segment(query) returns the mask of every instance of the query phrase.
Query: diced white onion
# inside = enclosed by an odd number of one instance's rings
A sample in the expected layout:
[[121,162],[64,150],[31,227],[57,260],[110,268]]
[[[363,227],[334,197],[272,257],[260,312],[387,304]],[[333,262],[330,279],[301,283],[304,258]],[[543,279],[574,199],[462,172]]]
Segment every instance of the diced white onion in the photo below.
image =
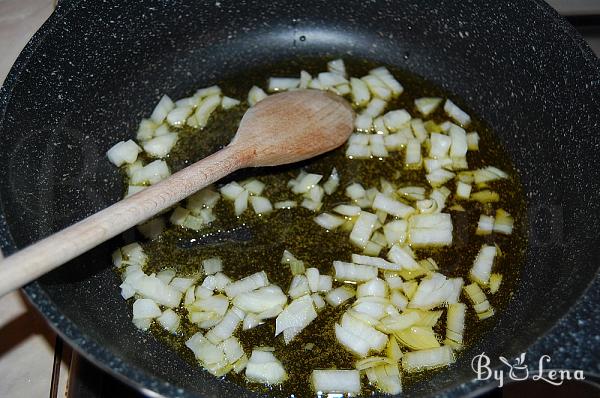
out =
[[180,316],[171,309],[166,309],[157,319],[158,322],[163,328],[171,333],[176,333],[179,327],[180,323]]
[[[314,320],[317,316],[314,306],[313,300],[310,295],[306,295],[292,301],[278,316],[276,319],[276,325],[275,336],[284,333],[284,338],[285,344],[288,344],[291,340]],[[287,329],[288,333],[285,333]]]
[[273,207],[271,203],[268,198],[260,196],[253,196],[249,198],[252,204],[254,212],[258,214],[268,214],[272,212],[273,211]]
[[107,151],[107,156],[110,162],[114,164],[119,167],[126,163],[133,164],[137,159],[138,155],[141,151],[141,148],[132,140],[124,141],[119,142],[112,147]]
[[368,242],[374,230],[377,221],[377,217],[375,214],[364,211],[362,211],[358,217],[356,221],[350,234],[350,241],[356,245],[364,248]]
[[317,224],[324,228],[328,230],[334,230],[340,226],[345,223],[346,220],[340,217],[332,215],[328,213],[323,213],[314,218],[314,220]]
[[156,158],[163,158],[168,155],[177,142],[178,138],[178,133],[171,133],[156,137],[143,143],[143,147],[145,152],[149,155]]
[[211,258],[204,260],[203,261],[203,269],[205,274],[208,275],[212,275],[223,270],[222,261],[219,257],[213,257],[215,258]]
[[474,261],[473,266],[470,271],[470,275],[471,279],[480,284],[484,285],[488,284],[492,268],[497,251],[496,246],[487,245],[483,244]]
[[250,90],[248,94],[248,102],[250,106],[254,106],[257,103],[263,99],[267,97],[267,94],[260,88],[256,86],[253,86]]
[[358,370],[320,370],[316,369],[312,371],[311,378],[313,389],[317,394],[327,394],[334,393],[355,395],[360,393],[361,389],[360,378],[360,374]]
[[335,271],[335,279],[339,281],[362,282],[367,281],[376,277],[378,272],[376,267],[364,265],[361,265],[339,261],[334,261],[333,263]]
[[405,353],[402,359],[402,368],[407,372],[413,372],[422,370],[435,368],[448,365],[454,362],[455,358],[451,347],[447,346],[442,346],[440,347],[408,352]]
[[150,118],[154,123],[159,124],[163,122],[167,115],[175,106],[173,102],[167,95],[163,95],[153,111]]
[[142,168],[134,172],[131,177],[130,183],[133,185],[140,185],[146,183],[151,184],[155,184],[170,176],[170,172],[167,164],[162,160],[155,160]]
[[381,269],[388,270],[399,270],[403,267],[397,264],[389,262],[382,258],[362,255],[356,254],[352,254],[352,262],[358,264],[365,265],[374,266]]
[[358,106],[364,106],[370,101],[371,95],[368,87],[364,81],[360,79],[356,78],[351,78],[350,83],[352,91],[352,96],[354,104]]
[[231,97],[223,96],[221,100],[221,107],[225,110],[227,110],[232,108],[240,104],[240,101]]
[[383,117],[383,120],[387,129],[392,132],[396,132],[404,125],[410,121],[412,117],[404,108],[400,110],[395,110],[387,112]]
[[277,285],[271,285],[248,292],[237,295],[233,300],[233,304],[237,307],[246,312],[260,313],[278,306],[284,306],[287,302],[287,297]]
[[299,87],[300,79],[296,78],[278,77],[270,77],[268,81],[268,91],[273,92],[284,91]]
[[415,100],[414,102],[417,109],[423,116],[428,116],[435,111],[442,101],[442,98],[436,97],[424,97]]
[[154,318],[159,317],[162,312],[158,306],[153,300],[149,299],[137,299],[133,304],[133,319]]
[[267,286],[269,283],[266,273],[264,271],[260,271],[230,284],[225,288],[225,292],[228,297],[232,298],[237,296],[243,293],[247,292],[263,287]]
[[354,297],[355,293],[354,289],[349,286],[345,285],[340,287],[339,287],[330,291],[326,294],[325,298],[326,302],[334,307],[340,305],[348,300],[353,297]]
[[272,352],[257,350],[259,349],[254,349],[249,361],[246,366],[245,376],[251,381],[272,385],[281,384],[288,378],[288,376],[280,361],[276,359]]
[[444,105],[444,111],[453,119],[460,124],[465,127],[469,125],[471,121],[471,119],[469,115],[461,109],[449,99],[447,99]]

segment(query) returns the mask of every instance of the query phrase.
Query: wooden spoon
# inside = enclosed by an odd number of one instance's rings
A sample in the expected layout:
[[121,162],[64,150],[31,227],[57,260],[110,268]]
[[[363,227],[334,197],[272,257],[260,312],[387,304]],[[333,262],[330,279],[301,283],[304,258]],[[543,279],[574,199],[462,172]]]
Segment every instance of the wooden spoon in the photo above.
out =
[[236,135],[228,146],[216,153],[174,174],[166,179],[24,249],[4,259],[0,264],[0,296],[20,287],[105,241],[146,220],[210,184],[241,168],[280,165],[301,161],[329,151],[343,144],[352,132],[354,113],[349,104],[340,97],[327,92],[314,90],[298,90],[269,96],[248,110],[242,119]]

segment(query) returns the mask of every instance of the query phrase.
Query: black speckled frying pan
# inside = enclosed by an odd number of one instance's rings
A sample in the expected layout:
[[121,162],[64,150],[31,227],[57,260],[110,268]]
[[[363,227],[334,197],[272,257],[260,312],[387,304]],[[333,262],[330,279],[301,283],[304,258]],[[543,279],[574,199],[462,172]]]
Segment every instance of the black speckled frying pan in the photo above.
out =
[[[0,148],[1,246],[6,255],[118,200],[121,192],[120,177],[103,155],[113,142],[130,136],[138,122],[164,92],[178,98],[197,88],[249,67],[302,56],[353,56],[413,71],[458,96],[495,129],[521,175],[528,202],[530,245],[519,288],[491,331],[454,366],[410,388],[406,395],[464,395],[490,385],[474,381],[469,359],[484,350],[499,367],[498,356],[513,357],[526,350],[529,364],[536,365],[540,354],[550,354],[553,368],[581,368],[590,373],[600,373],[600,280],[598,276],[600,245],[600,70],[597,59],[572,27],[541,1],[306,1],[302,2],[268,1],[64,1],[22,52],[0,92]],[[117,277],[109,267],[109,253],[119,242],[112,241],[92,251],[25,288],[27,295],[63,337],[93,362],[139,388],[170,396],[193,397],[254,396],[240,387],[216,378],[185,362],[147,333],[138,332],[131,323],[127,305],[119,296]]]

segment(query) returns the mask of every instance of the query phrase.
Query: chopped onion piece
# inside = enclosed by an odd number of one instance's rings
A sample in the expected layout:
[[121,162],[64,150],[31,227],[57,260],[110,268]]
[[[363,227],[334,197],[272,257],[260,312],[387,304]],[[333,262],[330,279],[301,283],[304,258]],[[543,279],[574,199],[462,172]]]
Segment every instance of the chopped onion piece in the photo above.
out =
[[288,293],[291,298],[295,299],[310,293],[311,291],[307,277],[304,275],[295,275],[292,279]]
[[312,174],[308,173],[303,175],[302,178],[298,178],[294,184],[292,188],[292,192],[298,194],[303,194],[307,193],[320,182],[323,176],[318,174]]
[[371,118],[374,118],[380,115],[381,115],[387,104],[386,102],[379,98],[373,98],[369,103],[365,109],[363,115],[366,115]]
[[465,127],[469,125],[471,121],[471,119],[469,115],[461,109],[449,99],[447,99],[444,105],[444,111],[453,119],[461,125]]
[[346,83],[349,81],[342,75],[337,73],[327,72],[322,72],[318,74],[318,79],[321,84],[326,87],[331,87]]
[[488,285],[489,279],[494,261],[497,251],[496,246],[486,245],[484,244],[481,248],[474,261],[473,267],[471,269],[469,275],[472,280],[482,285]]
[[270,285],[265,287],[264,287],[237,295],[233,300],[233,304],[237,307],[246,312],[260,313],[275,308],[273,307],[282,306],[287,303],[287,297],[277,285]]
[[419,264],[415,260],[411,254],[407,251],[405,246],[401,246],[394,244],[389,251],[387,255],[388,259],[395,264],[399,265],[402,269],[411,270],[416,270],[420,268]]
[[477,314],[478,318],[481,320],[491,317],[494,313],[494,309],[490,304],[485,294],[481,289],[476,283],[473,283],[464,287],[464,291],[472,303],[474,309]]
[[250,90],[248,94],[248,105],[253,106],[257,103],[263,99],[267,97],[267,94],[260,88],[256,86],[253,86]]
[[356,221],[350,234],[350,241],[356,245],[364,248],[368,242],[375,228],[377,220],[377,216],[374,214],[362,210]]
[[448,133],[452,141],[450,149],[450,156],[454,158],[460,158],[465,157],[468,149],[467,136],[465,130],[458,126],[454,125],[450,128]]
[[334,167],[328,179],[323,185],[324,190],[326,194],[330,195],[336,191],[339,185],[339,183],[340,179],[337,171],[335,167]]
[[504,179],[508,178],[508,174],[501,170],[493,166],[489,166],[484,168],[475,170],[473,173],[474,175],[474,181],[476,184],[480,184],[498,180],[500,179]]
[[493,231],[497,233],[505,234],[509,235],[512,234],[513,227],[514,223],[514,219],[509,213],[502,209],[497,209],[493,227]]
[[409,240],[414,247],[437,246],[450,245],[452,242],[452,233],[453,229],[452,220],[450,214],[444,213],[435,213],[431,214],[421,214],[413,215],[409,220]]
[[490,293],[495,294],[498,290],[500,286],[502,280],[502,276],[503,275],[495,273],[491,273],[489,283]]
[[241,194],[235,198],[234,203],[234,209],[236,216],[239,216],[247,209],[248,205],[249,192],[247,190],[243,190]]
[[383,117],[383,119],[385,126],[389,131],[394,132],[398,131],[400,128],[411,120],[411,115],[404,109],[399,110],[395,110],[387,112]]
[[468,150],[475,151],[479,150],[479,136],[477,132],[467,133],[467,140]]
[[317,293],[313,293],[311,296],[314,305],[317,311],[322,309],[325,308],[326,304],[322,297]]
[[230,284],[225,288],[225,292],[229,298],[233,298],[243,293],[249,292],[256,289],[267,286],[269,283],[266,273],[264,271],[260,271]]
[[326,294],[325,299],[329,305],[336,307],[340,305],[355,296],[355,292],[353,288],[349,286],[346,285],[339,287],[330,291]]
[[373,203],[372,208],[376,210],[382,210],[389,214],[397,217],[404,218],[415,212],[415,209],[412,207],[390,198],[383,194],[379,193],[375,197]]
[[137,299],[133,304],[133,319],[156,318],[161,315],[161,311],[157,304],[153,300],[144,298],[145,299]]
[[244,188],[241,186],[236,182],[231,182],[227,184],[220,188],[220,191],[224,198],[228,200],[233,201],[240,195],[244,192]]
[[137,131],[136,138],[138,141],[142,141],[147,140],[152,138],[157,127],[158,127],[156,123],[149,119],[142,119],[139,126]]
[[150,328],[152,322],[152,318],[142,318],[140,319],[133,319],[132,322],[137,328],[141,330],[146,331]]
[[363,357],[367,355],[371,348],[368,342],[360,338],[351,332],[353,331],[344,328],[336,323],[335,326],[335,334],[338,341],[341,345],[349,351],[361,357]]
[[274,77],[270,77],[268,81],[268,91],[273,92],[284,91],[296,88],[300,85],[300,79],[296,78]]
[[156,277],[144,275],[140,278],[130,283],[131,285],[142,297],[152,299],[157,303],[171,308],[176,307],[181,303],[182,293],[170,286],[166,284]]
[[462,303],[453,303],[448,306],[446,326],[446,339],[444,343],[456,349],[458,349],[462,347],[465,324],[466,305]]
[[258,196],[253,196],[249,198],[252,204],[254,212],[260,215],[263,214],[268,214],[272,212],[273,211],[273,207],[270,201],[266,197]]
[[[276,325],[275,336],[276,336],[283,332],[285,344],[288,344],[296,335],[313,321],[317,316],[314,306],[313,300],[310,295],[306,295],[292,301],[278,316],[276,320]],[[285,331],[291,329],[291,333],[286,334]]]
[[244,318],[239,316],[244,312],[238,312],[233,308],[228,310],[222,320],[213,328],[207,332],[205,336],[211,343],[216,344],[231,337],[236,329]]
[[408,139],[406,144],[405,163],[407,167],[412,168],[416,168],[420,166],[422,161],[421,154],[421,146],[420,142],[416,139]]
[[363,106],[367,105],[371,97],[369,89],[367,85],[363,80],[356,78],[351,78],[350,83],[352,91],[352,96],[354,104],[358,106]]
[[182,126],[186,121],[193,111],[193,106],[178,106],[171,110],[167,115],[166,119],[169,124],[173,126]]
[[203,261],[203,269],[205,274],[208,275],[212,275],[223,270],[222,261],[219,257],[214,257],[204,260]]
[[334,59],[336,60],[329,61],[327,64],[327,68],[329,72],[335,73],[341,75],[342,77],[346,77],[346,71],[344,63],[345,62],[341,59]]
[[254,349],[249,361],[246,366],[246,377],[251,381],[273,385],[280,384],[287,380],[288,376],[280,361],[274,356],[272,352]]
[[225,110],[231,109],[232,108],[242,103],[238,100],[230,97],[224,96],[223,96],[221,100],[221,107]]
[[143,146],[145,152],[152,157],[159,158],[163,158],[169,154],[169,153],[175,145],[178,139],[178,133],[170,133],[168,134],[159,136],[145,142]]
[[414,100],[414,102],[417,109],[423,116],[428,116],[435,111],[437,107],[441,104],[443,98],[435,97],[425,97]]
[[447,157],[450,147],[452,143],[452,139],[448,136],[444,134],[432,133],[430,139],[430,145],[429,156],[433,158],[442,158]]
[[424,278],[421,281],[409,304],[409,308],[431,309],[446,303],[452,303],[456,302],[461,291],[463,283],[461,278],[457,278],[447,279],[444,275],[437,273],[433,273],[430,277]]
[[353,316],[347,311],[342,317],[340,325],[342,328],[349,331],[359,339],[366,341],[370,348],[370,350],[376,351],[380,351],[384,349],[387,343],[387,336],[374,328],[367,323]]
[[472,200],[477,201],[483,203],[490,203],[499,201],[499,194],[496,192],[488,190],[483,190],[473,193],[471,193],[470,198]]
[[334,393],[343,394],[351,394],[349,395],[359,394],[361,390],[360,378],[360,374],[358,370],[320,370],[316,369],[312,371],[311,378],[313,389],[318,395]]
[[356,254],[352,254],[352,262],[358,264],[365,265],[374,266],[381,269],[388,270],[400,270],[402,267],[398,264],[389,262],[379,257],[374,257]]
[[356,295],[358,297],[366,297],[370,296],[379,297],[387,297],[387,285],[385,281],[379,278],[375,278],[359,285],[358,284]]
[[379,67],[370,71],[369,73],[379,78],[391,91],[394,97],[400,95],[404,90],[402,86],[385,67]]
[[488,235],[492,233],[494,226],[494,217],[488,216],[481,214],[477,225],[476,234],[479,235]]
[[402,366],[403,370],[410,373],[411,372],[420,371],[426,369],[432,369],[449,365],[455,361],[454,355],[450,346],[442,346],[441,347],[433,348],[405,353],[402,359]]
[[187,289],[193,285],[196,280],[195,278],[190,278],[174,277],[169,284],[169,285],[182,293],[185,293]]
[[133,172],[130,182],[133,185],[139,185],[147,183],[152,185],[157,183],[171,175],[167,164],[162,160],[155,160],[142,168]]
[[180,316],[171,309],[166,309],[157,319],[160,325],[167,331],[171,333],[176,333],[178,328],[180,324]]
[[339,261],[334,261],[333,263],[335,271],[335,279],[339,281],[364,282],[377,277],[378,271],[376,267],[343,262]]
[[141,148],[132,140],[118,142],[112,147],[107,151],[107,156],[110,162],[114,164],[119,167],[126,163],[133,164],[137,159],[138,155],[141,151]]
[[465,183],[461,181],[458,181],[456,185],[456,197],[462,199],[469,199],[471,192],[472,186],[469,184]]
[[391,90],[387,86],[380,78],[374,75],[368,75],[361,78],[365,83],[369,89],[369,90],[374,96],[386,101],[390,99],[392,94]]
[[173,102],[167,95],[163,95],[151,114],[151,119],[154,123],[159,124],[163,122],[167,115],[175,106]]
[[188,119],[187,123],[190,124],[190,118],[193,127],[199,128],[203,128],[206,126],[211,115],[214,111],[221,103],[221,98],[219,94],[218,94],[205,97],[198,106],[194,114]]

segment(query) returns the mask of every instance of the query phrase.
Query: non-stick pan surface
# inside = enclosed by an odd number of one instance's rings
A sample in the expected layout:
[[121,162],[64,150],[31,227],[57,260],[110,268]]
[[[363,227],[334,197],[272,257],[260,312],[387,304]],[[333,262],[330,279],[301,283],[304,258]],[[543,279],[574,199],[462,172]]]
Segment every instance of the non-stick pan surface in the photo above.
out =
[[[64,1],[20,56],[0,93],[0,179],[2,246],[6,255],[119,199],[121,191],[120,177],[103,156],[113,142],[131,137],[138,122],[164,92],[176,98],[248,67],[308,56],[363,58],[409,70],[432,81],[460,97],[496,130],[521,175],[528,202],[530,246],[519,287],[505,312],[498,314],[496,326],[452,367],[407,390],[411,396],[439,393],[457,395],[473,391],[482,384],[474,383],[469,359],[485,350],[496,365],[499,354],[510,357],[527,350],[531,355],[554,354],[556,367],[579,367],[599,373],[600,343],[599,285],[598,278],[600,183],[600,72],[596,58],[570,26],[541,1],[306,1],[302,2],[158,1]],[[92,361],[137,386],[169,396],[254,396],[240,387],[216,378],[185,362],[151,336],[134,329],[126,303],[119,297],[118,280],[109,265],[110,251],[122,242],[119,238],[92,251],[27,287],[26,294],[62,335]],[[593,280],[595,285],[573,306]]]

